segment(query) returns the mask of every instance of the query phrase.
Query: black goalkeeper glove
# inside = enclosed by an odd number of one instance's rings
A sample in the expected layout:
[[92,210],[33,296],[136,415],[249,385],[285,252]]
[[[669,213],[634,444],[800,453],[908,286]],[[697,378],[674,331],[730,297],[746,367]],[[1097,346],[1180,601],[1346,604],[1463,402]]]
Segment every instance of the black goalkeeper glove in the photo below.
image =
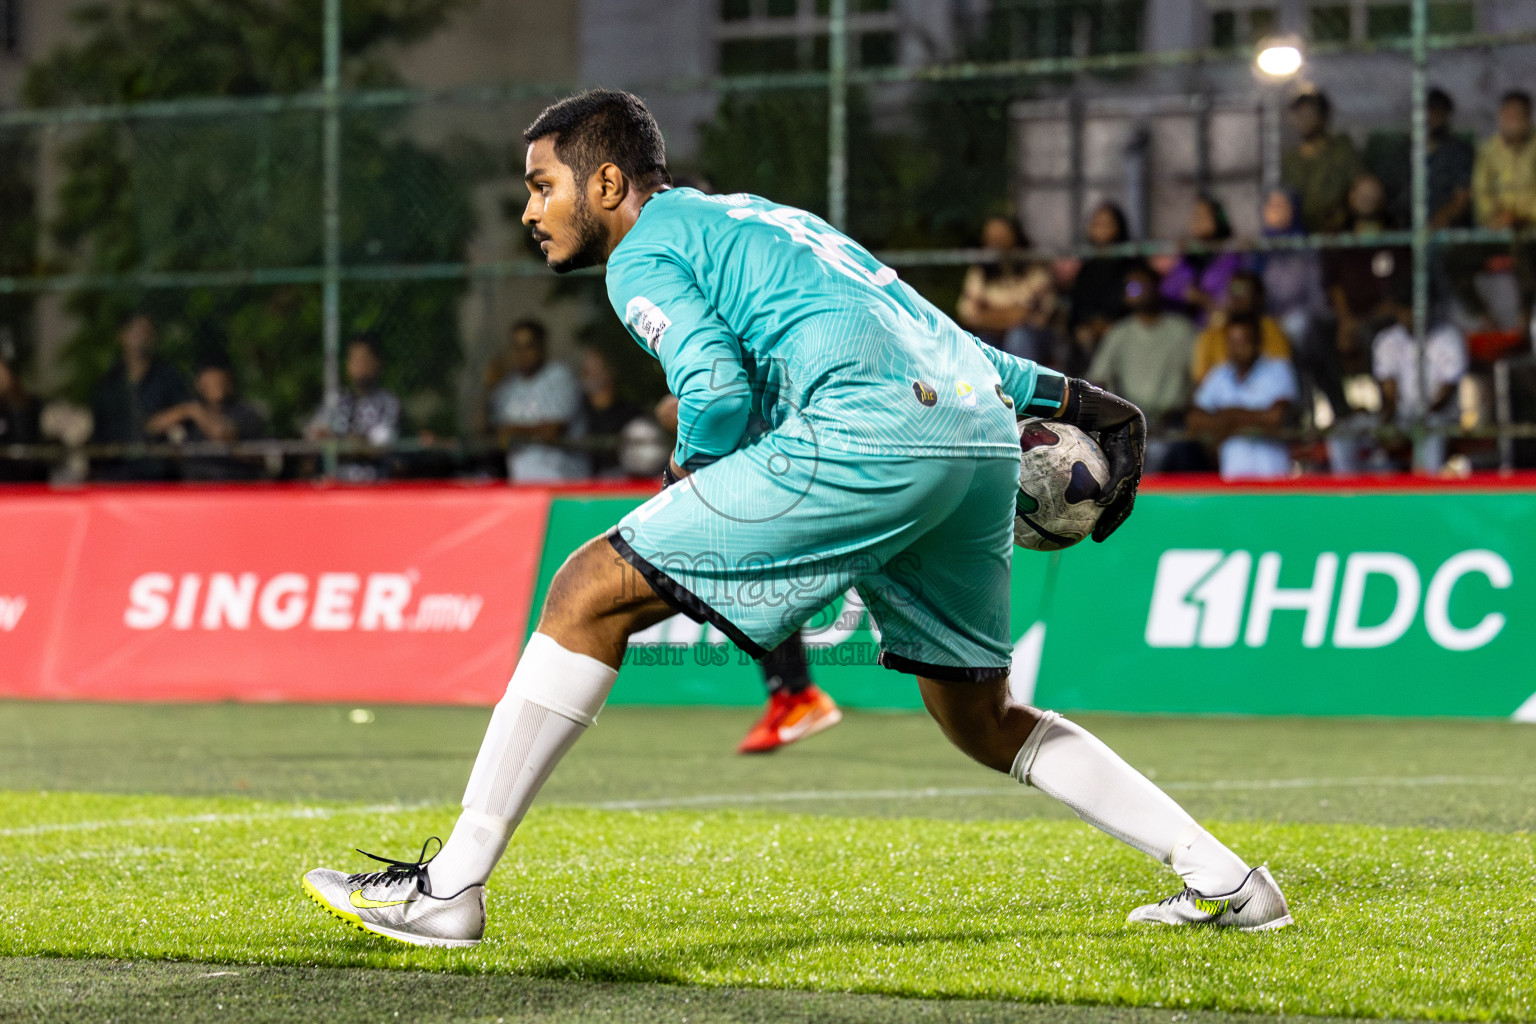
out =
[[1103,543],[1126,519],[1132,511],[1143,468],[1146,445],[1146,421],[1140,409],[1124,399],[1080,379],[1070,379],[1066,405],[1057,418],[1095,436],[1106,457],[1109,470],[1109,479],[1098,502],[1104,509],[1092,532],[1093,540]]
[[664,489],[680,481],[681,478],[673,471],[670,458],[662,471],[662,488]]

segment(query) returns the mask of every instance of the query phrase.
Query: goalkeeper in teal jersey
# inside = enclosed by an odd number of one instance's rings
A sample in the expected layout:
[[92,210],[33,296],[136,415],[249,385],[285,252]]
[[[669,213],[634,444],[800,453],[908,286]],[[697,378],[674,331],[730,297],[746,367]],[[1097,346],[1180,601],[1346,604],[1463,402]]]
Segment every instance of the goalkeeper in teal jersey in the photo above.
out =
[[1011,538],[1019,462],[1016,417],[1053,416],[1095,434],[1111,468],[1094,539],[1104,541],[1132,511],[1145,442],[1141,412],[1120,398],[993,349],[960,329],[857,244],[813,215],[750,195],[713,196],[670,187],[661,132],[641,100],[627,93],[597,90],[553,104],[527,130],[525,223],[555,272],[606,264],[609,298],[636,341],[660,360],[679,405],[678,444],[659,494],[569,556],[549,587],[538,625],[494,714],[466,788],[461,815],[437,857],[359,875],[319,868],[304,876],[305,891],[341,918],[388,937],[424,945],[472,945],[484,930],[484,886],[515,828],[553,767],[597,715],[614,683],[631,635],[680,611],[717,628],[759,658],[850,587],[858,590],[879,633],[882,665],[915,676],[925,705],[950,741],[976,761],[1054,796],[1095,826],[1172,866],[1185,883],[1179,894],[1131,912],[1131,921],[1269,930],[1291,922],[1284,898],[1265,867],[1251,867],[1091,734],[1058,714],[1015,703],[1008,689]]

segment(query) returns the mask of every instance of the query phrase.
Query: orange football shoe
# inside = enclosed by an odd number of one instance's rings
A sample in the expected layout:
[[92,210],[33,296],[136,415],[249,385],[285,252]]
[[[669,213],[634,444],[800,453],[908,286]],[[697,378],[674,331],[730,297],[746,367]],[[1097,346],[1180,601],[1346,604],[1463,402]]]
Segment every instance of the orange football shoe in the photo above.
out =
[[842,715],[835,702],[814,684],[796,694],[781,691],[771,695],[764,715],[753,727],[737,748],[739,753],[760,753],[769,752],[832,727],[841,721]]

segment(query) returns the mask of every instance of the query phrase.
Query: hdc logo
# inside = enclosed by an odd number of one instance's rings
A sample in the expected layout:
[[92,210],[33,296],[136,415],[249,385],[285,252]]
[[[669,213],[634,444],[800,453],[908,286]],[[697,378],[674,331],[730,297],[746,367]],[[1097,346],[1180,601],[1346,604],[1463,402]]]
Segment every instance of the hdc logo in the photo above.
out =
[[[1498,636],[1506,624],[1506,615],[1492,610],[1468,628],[1457,627],[1448,616],[1452,592],[1466,575],[1482,575],[1495,590],[1512,586],[1513,574],[1505,559],[1490,550],[1470,550],[1454,555],[1435,570],[1425,588],[1417,565],[1401,554],[1386,552],[1356,552],[1344,559],[1335,615],[1334,596],[1340,568],[1340,555],[1329,552],[1317,556],[1310,586],[1280,587],[1282,555],[1267,551],[1256,558],[1246,551],[1174,549],[1164,552],[1159,560],[1145,636],[1148,646],[1163,648],[1225,648],[1235,646],[1240,635],[1248,647],[1263,647],[1268,641],[1273,613],[1282,609],[1305,611],[1301,643],[1308,648],[1320,648],[1329,637],[1329,618],[1333,616],[1332,647],[1354,649],[1386,647],[1403,637],[1421,613],[1428,637],[1447,651],[1469,651],[1485,646]],[[1382,622],[1367,625],[1360,622],[1368,580],[1376,575],[1396,588],[1392,609]]]

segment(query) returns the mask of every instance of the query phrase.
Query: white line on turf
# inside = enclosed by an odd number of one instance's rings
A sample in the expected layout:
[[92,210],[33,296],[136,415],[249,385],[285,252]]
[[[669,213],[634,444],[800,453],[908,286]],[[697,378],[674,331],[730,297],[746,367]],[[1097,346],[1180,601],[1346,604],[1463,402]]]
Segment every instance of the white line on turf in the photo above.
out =
[[[578,805],[600,810],[650,810],[719,805],[752,805],[809,802],[901,800],[966,797],[1015,797],[1019,790],[1009,787],[932,788],[897,790],[806,791],[795,792],[703,795],[683,797],[599,802]],[[1530,784],[1535,780],[1525,777],[1446,776],[1373,777],[1249,780],[1174,781],[1160,782],[1161,788],[1172,791],[1237,791],[1327,788],[1408,788],[1465,785],[1501,786]]]
[[[599,810],[641,811],[729,805],[745,806],[812,802],[905,800],[964,797],[1018,797],[1018,787],[991,787],[810,791],[703,795],[652,799],[564,803],[568,806]],[[217,825],[279,820],[324,819],[339,816],[389,814],[435,807],[435,802],[328,808],[303,807],[274,812],[188,815],[153,819],[132,819],[54,823],[0,829],[0,838],[33,836],[41,834],[121,828],[154,828],[181,825]],[[1536,784],[1536,778],[1522,777],[1440,775],[1415,777],[1369,777],[1186,781],[1159,782],[1168,791],[1248,791],[1337,788],[1412,788],[1446,786],[1525,786]]]
[[343,815],[368,815],[393,813],[428,806],[424,804],[389,804],[358,807],[321,808],[303,807],[271,812],[187,815],[154,819],[131,819],[38,824],[29,826],[0,829],[0,838],[30,836],[61,832],[88,831],[116,828],[151,828],[181,825],[224,824],[248,823],[275,820],[322,819]]

